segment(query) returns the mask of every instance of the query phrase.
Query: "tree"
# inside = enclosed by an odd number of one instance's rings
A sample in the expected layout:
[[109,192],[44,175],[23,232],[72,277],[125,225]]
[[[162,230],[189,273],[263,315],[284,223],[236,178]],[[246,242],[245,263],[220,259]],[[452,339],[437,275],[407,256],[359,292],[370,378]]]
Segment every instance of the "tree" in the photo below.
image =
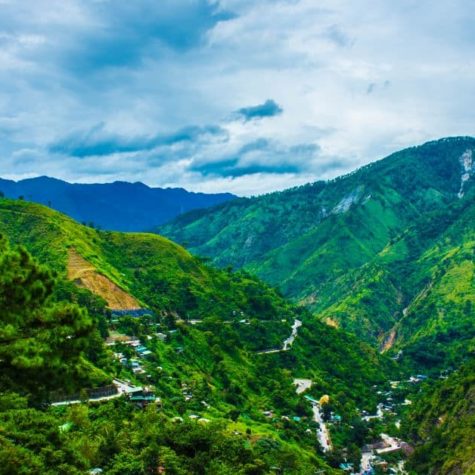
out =
[[87,365],[82,356],[83,351],[87,346],[89,337],[94,329],[93,323],[87,312],[72,304],[56,304],[51,301],[55,280],[50,271],[36,263],[24,249],[11,250],[5,240],[0,236],[0,388],[32,393],[38,398],[44,398],[47,392],[54,389],[71,391],[89,379]]

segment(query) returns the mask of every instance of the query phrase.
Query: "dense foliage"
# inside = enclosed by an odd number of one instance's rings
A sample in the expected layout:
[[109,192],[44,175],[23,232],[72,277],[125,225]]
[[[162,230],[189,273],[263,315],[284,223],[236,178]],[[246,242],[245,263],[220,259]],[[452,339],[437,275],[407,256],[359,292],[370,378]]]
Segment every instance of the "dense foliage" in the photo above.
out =
[[417,474],[445,475],[466,474],[474,473],[475,469],[475,359],[471,359],[460,369],[433,387],[427,386],[418,398],[414,410],[410,412],[405,429],[408,436],[417,443],[415,452],[409,460],[408,468]]
[[0,237],[0,301],[1,315],[0,338],[0,384],[2,388],[25,391],[37,397],[44,397],[52,389],[72,390],[79,385],[95,383],[107,380],[106,376],[93,368],[84,358],[85,351],[93,345],[94,326],[93,322],[87,313],[76,305],[66,303],[56,304],[51,301],[54,281],[50,271],[43,267],[38,266],[24,249],[10,250],[4,239]]
[[[26,251],[4,248],[5,276],[2,295],[9,295],[5,308],[19,309],[16,315],[38,328],[35,318],[48,326],[60,350],[63,337],[68,345],[68,353],[55,358],[51,348],[45,361],[48,373],[36,365],[40,385],[22,373],[1,382],[2,402],[0,426],[4,444],[1,460],[8,473],[73,473],[98,465],[108,473],[148,473],[165,463],[168,473],[268,473],[274,467],[303,475],[321,467],[332,473],[320,455],[310,404],[295,392],[293,377],[314,378],[314,398],[328,393],[345,419],[354,418],[356,405],[373,410],[376,402],[371,385],[384,383],[390,364],[365,344],[314,319],[311,314],[286,302],[277,292],[246,273],[213,269],[175,244],[155,235],[106,233],[86,227],[48,209],[25,201],[0,200],[1,227],[15,243],[20,243],[55,270],[56,275],[35,263]],[[103,274],[139,299],[150,314],[138,318],[125,315],[112,316],[104,300],[66,280],[67,255],[71,247],[80,252]],[[37,402],[47,402],[50,392],[55,398],[76,391],[83,398],[85,389],[109,383],[113,377],[130,380],[133,384],[151,386],[161,401],[161,410],[151,407],[146,412],[121,399],[92,406],[78,423],[77,419],[84,409],[39,409]],[[140,361],[144,371],[137,373],[113,357],[112,351],[104,349],[101,336],[137,337],[151,354]],[[261,354],[257,351],[281,347],[296,318],[303,323],[292,350],[275,359],[276,354]],[[33,299],[10,290],[9,281],[17,282],[21,275],[24,282],[31,282]],[[133,362],[137,352],[119,340],[112,348]],[[171,424],[172,418],[182,417],[183,425]],[[352,431],[348,424],[342,449]],[[60,315],[75,315],[74,324]],[[2,319],[2,331],[8,330],[8,322]],[[53,321],[42,316],[55,315]]]
[[[182,217],[183,233],[213,234],[212,246],[222,246],[216,262],[238,264],[247,270],[216,269],[172,242],[155,234],[125,234],[102,231],[80,224],[48,208],[21,200],[0,199],[0,229],[14,246],[0,239],[0,473],[82,474],[98,466],[107,474],[186,473],[206,474],[337,473],[342,461],[358,469],[363,445],[380,441],[382,432],[403,437],[416,447],[407,465],[413,474],[466,474],[473,470],[473,387],[475,339],[474,250],[474,191],[471,177],[460,184],[460,155],[473,144],[473,139],[453,139],[405,151],[341,179],[222,206],[211,217],[206,212]],[[116,377],[135,391],[149,393],[148,405],[121,394],[85,403],[93,391],[109,390]],[[324,455],[315,431],[322,428],[307,397],[323,401],[320,416],[330,429],[332,450]],[[256,271],[306,306],[296,306],[251,274]],[[303,394],[296,394],[295,378],[310,382]],[[439,382],[440,369],[457,369],[462,362],[464,367]],[[379,353],[368,341],[392,352],[393,360]],[[76,400],[73,406],[50,406],[51,401]],[[396,465],[402,453],[383,455]],[[292,330],[292,345],[281,351]],[[121,303],[122,307],[111,311],[111,301]],[[409,371],[427,374],[409,379]]]
[[[178,474],[236,473],[249,474],[268,473],[270,466],[277,464],[290,473],[306,473],[323,464],[314,454],[315,438],[308,438],[300,450],[295,443],[298,433],[283,437],[271,425],[262,433],[251,428],[262,419],[261,406],[274,403],[278,411],[295,410],[299,403],[289,376],[277,367],[267,370],[263,379],[259,362],[253,362],[239,344],[239,335],[232,330],[211,334],[179,324],[169,344],[152,341],[149,346],[153,351],[150,370],[161,360],[160,373],[149,378],[163,399],[163,410],[154,405],[144,412],[122,398],[99,407],[72,406],[70,410],[42,407],[52,393],[65,393],[107,383],[115,375],[134,378],[128,370],[110,363],[104,367],[109,376],[91,363],[104,358],[102,342],[96,338],[100,321],[75,304],[54,302],[65,298],[81,302],[97,316],[103,312],[104,303],[80,288],[77,292],[65,282],[55,282],[51,272],[35,263],[24,249],[10,250],[3,240],[0,252],[1,354],[0,405],[0,473],[82,473],[98,464],[108,473],[135,474],[154,473],[163,465],[167,473]],[[172,417],[204,410],[200,400],[207,400],[213,420],[175,422]],[[242,411],[248,411],[247,433],[228,429],[229,422],[237,420]],[[186,380],[196,395],[187,408],[182,395],[182,385]],[[180,359],[175,352],[177,343],[187,347]]]

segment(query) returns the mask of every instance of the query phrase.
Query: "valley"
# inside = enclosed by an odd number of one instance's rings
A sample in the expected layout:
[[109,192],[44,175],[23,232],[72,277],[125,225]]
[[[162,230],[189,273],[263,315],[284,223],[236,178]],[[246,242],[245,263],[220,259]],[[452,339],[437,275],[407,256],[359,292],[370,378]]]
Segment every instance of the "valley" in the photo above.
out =
[[344,0],[0,0],[0,475],[475,475],[475,146],[473,102],[475,95],[475,0],[400,1]]
[[[220,204],[217,208],[186,214],[163,228],[170,237],[195,240],[191,251],[155,233],[125,233],[101,230],[80,223],[48,207],[25,200],[0,199],[0,301],[4,313],[0,336],[0,461],[14,474],[16,465],[33,467],[29,473],[80,473],[142,473],[251,474],[447,474],[470,473],[474,461],[471,455],[473,385],[474,299],[474,193],[471,164],[464,151],[472,139],[445,140],[395,155],[333,182],[318,183],[272,195]],[[268,246],[267,233],[274,233],[278,248],[265,250],[244,243],[250,238],[242,220],[261,225],[260,246]],[[423,161],[431,183],[408,182],[407,166],[421,167]],[[217,266],[193,254],[202,249],[220,251],[212,257]],[[276,230],[278,222],[283,228],[298,221],[306,230]],[[210,232],[214,242],[196,246]],[[316,229],[307,227],[317,208]],[[258,217],[261,206],[273,221]],[[223,213],[229,225],[219,228]],[[252,222],[246,217],[249,206],[254,214]]]
[[[409,364],[416,361],[418,366],[439,370],[452,364],[456,366],[463,360],[464,348],[474,343],[474,255],[475,237],[474,170],[471,158],[475,143],[472,137],[455,137],[432,142],[401,151],[330,182],[317,182],[292,189],[253,198],[236,200],[211,209],[188,213],[159,228],[160,232],[185,245],[195,254],[209,258],[217,265],[243,268],[275,286],[286,296],[309,309],[320,319],[354,333],[357,337],[394,355],[402,350],[402,357]],[[423,350],[432,346],[432,356]],[[463,184],[464,194],[458,192]]]

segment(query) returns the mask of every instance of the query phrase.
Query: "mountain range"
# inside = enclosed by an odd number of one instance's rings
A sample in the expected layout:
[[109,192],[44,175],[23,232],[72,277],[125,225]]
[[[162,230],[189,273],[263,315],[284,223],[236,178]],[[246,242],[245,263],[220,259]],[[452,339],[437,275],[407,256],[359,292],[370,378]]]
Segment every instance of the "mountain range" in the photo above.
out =
[[218,204],[234,198],[234,195],[228,193],[214,194],[196,193],[187,191],[181,188],[152,188],[140,183],[117,182],[102,184],[73,184],[46,176],[16,181],[0,179],[0,190],[6,197],[15,198],[22,197],[27,200],[40,203],[67,214],[78,221],[94,225],[102,229],[122,231],[146,231],[168,221],[184,212],[199,208],[204,208]]
[[[402,457],[410,474],[453,475],[473,472],[473,403],[475,347],[475,233],[474,138],[463,137],[440,140],[402,151],[345,176],[255,198],[235,198],[210,208],[190,211],[158,229],[187,248],[155,233],[109,231],[94,223],[81,223],[24,195],[21,199],[0,199],[0,473],[168,473],[225,474],[318,473],[339,474],[358,471],[367,461],[396,470]],[[58,185],[56,179],[36,179],[40,191]],[[122,215],[117,217],[116,226],[125,226]],[[126,188],[145,185],[111,184]]]
[[407,348],[412,360],[426,367],[434,367],[462,357],[475,348],[474,248],[475,244],[475,167],[474,163],[475,139],[469,136],[444,139],[404,150],[329,182],[318,182],[280,192],[252,198],[242,198],[205,210],[190,212],[159,228],[159,232],[184,245],[195,254],[208,257],[217,265],[246,269],[278,288],[287,296],[310,309],[329,324],[342,327],[385,350],[397,351]]

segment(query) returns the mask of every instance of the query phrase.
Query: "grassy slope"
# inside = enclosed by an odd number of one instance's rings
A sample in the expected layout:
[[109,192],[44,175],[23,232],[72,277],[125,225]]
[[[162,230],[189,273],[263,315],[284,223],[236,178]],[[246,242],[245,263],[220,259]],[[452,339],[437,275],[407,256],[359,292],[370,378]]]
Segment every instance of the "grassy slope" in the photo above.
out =
[[[452,211],[452,217],[448,212],[443,216],[444,222],[431,218],[429,228],[420,229],[427,224],[425,220],[398,240],[386,248],[361,269],[337,280],[335,288],[336,303],[326,308],[322,313],[323,317],[354,322],[355,327],[359,324],[360,335],[375,333],[375,328],[385,330],[381,343],[393,335],[393,351],[406,348],[409,356],[418,364],[433,366],[443,362],[447,364],[473,350],[475,336],[474,307],[474,271],[473,258],[475,235],[472,224],[475,217],[475,205],[466,204]],[[437,227],[437,234],[432,233]]]
[[[473,240],[473,218],[466,209],[474,200],[473,177],[465,183],[463,200],[458,198],[462,169],[460,157],[468,149],[475,150],[475,138],[461,138],[444,140],[405,150],[329,183],[319,183],[261,197],[229,203],[217,208],[183,216],[161,229],[165,234],[188,245],[193,252],[212,257],[217,264],[241,266],[254,272],[265,280],[279,286],[285,294],[305,304],[324,318],[329,318],[366,340],[382,343],[402,317],[404,308],[413,309],[396,329],[399,343],[414,343],[436,328],[428,317],[417,317],[413,300],[420,296],[418,306],[431,304],[443,275],[442,268],[450,261],[469,261]],[[459,269],[446,274],[444,286],[461,287],[471,285],[471,265],[467,262]],[[466,307],[466,299],[473,300],[473,293],[468,289],[462,297],[443,302],[473,314],[473,308]],[[444,233],[449,226],[462,228],[460,233],[452,233],[449,244]],[[343,212],[345,201],[353,197],[354,204]],[[435,288],[432,292],[425,292],[428,285]]]
[[5,234],[13,244],[22,244],[38,259],[52,268],[62,277],[66,277],[67,271],[68,251],[72,249],[89,262],[102,274],[138,299],[145,305],[161,313],[172,312],[184,317],[196,314],[225,318],[231,318],[233,310],[245,311],[247,315],[259,309],[251,310],[252,303],[248,296],[252,291],[264,300],[259,318],[278,314],[290,322],[289,305],[270,288],[258,283],[253,278],[215,270],[205,265],[181,247],[162,237],[152,234],[126,234],[98,231],[79,224],[65,216],[40,205],[27,202],[2,199],[0,203],[0,232]]

